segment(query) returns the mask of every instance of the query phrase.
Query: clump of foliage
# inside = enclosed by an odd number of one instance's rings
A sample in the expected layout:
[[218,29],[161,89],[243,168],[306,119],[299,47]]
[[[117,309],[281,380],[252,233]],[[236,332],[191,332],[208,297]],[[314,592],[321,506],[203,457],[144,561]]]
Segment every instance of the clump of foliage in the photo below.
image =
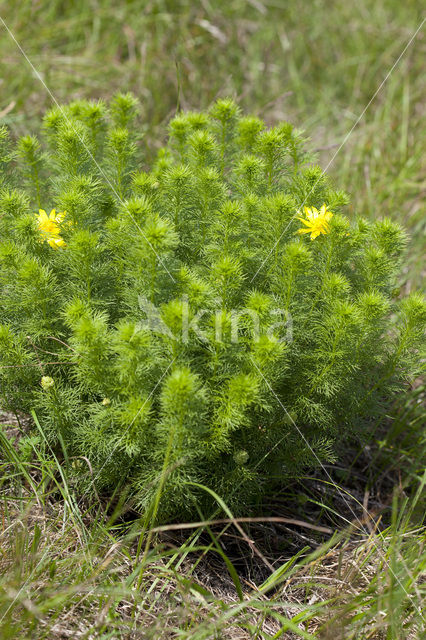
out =
[[186,514],[204,503],[200,483],[214,490],[238,511],[254,501],[270,484],[298,474],[302,468],[335,458],[342,438],[366,434],[372,418],[384,410],[407,377],[414,374],[426,313],[424,301],[417,293],[397,300],[396,279],[406,238],[399,226],[385,218],[372,223],[360,218],[350,221],[342,214],[348,196],[334,189],[319,167],[313,165],[301,133],[286,122],[268,130],[259,118],[243,116],[232,100],[218,100],[207,113],[179,113],[169,124],[169,138],[151,170],[144,170],[138,125],[138,104],[133,96],[120,94],[109,104],[80,101],[52,109],[45,117],[42,143],[28,135],[11,146],[6,129],[1,131],[0,254],[0,371],[2,407],[15,411],[35,410],[50,446],[70,462],[70,471],[82,485],[109,491],[129,486],[140,507],[165,518]]

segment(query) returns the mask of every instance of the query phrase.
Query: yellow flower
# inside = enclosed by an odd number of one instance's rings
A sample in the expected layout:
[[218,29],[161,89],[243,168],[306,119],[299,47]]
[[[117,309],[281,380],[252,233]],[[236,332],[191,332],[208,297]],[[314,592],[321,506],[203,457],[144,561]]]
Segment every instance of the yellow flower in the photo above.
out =
[[311,241],[321,234],[326,234],[330,231],[329,222],[333,216],[324,203],[319,211],[314,207],[309,208],[304,206],[304,211],[306,218],[298,217],[297,219],[301,221],[306,227],[298,230],[298,234],[311,233]]
[[47,241],[49,245],[55,249],[66,246],[66,244],[60,236],[60,223],[64,220],[65,212],[58,212],[57,214],[55,209],[52,210],[49,215],[43,209],[39,209],[37,220],[38,227],[41,233],[42,239]]
[[58,234],[59,232],[59,228],[57,222],[55,209],[54,208],[48,216],[44,209],[39,209],[39,214],[37,220],[39,229],[45,233],[49,233]]

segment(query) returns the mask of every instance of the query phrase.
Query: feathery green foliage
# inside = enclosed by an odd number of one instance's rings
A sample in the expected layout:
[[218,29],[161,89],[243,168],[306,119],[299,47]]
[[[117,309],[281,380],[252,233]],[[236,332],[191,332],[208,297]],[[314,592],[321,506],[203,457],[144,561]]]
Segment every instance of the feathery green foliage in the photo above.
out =
[[[336,456],[336,442],[349,435],[363,436],[372,418],[381,413],[408,376],[414,375],[426,314],[424,302],[417,293],[400,301],[395,298],[396,277],[405,243],[405,233],[391,220],[348,220],[342,212],[349,199],[337,190],[305,151],[303,136],[287,122],[268,130],[260,119],[243,116],[232,100],[218,100],[207,113],[180,113],[170,122],[169,139],[150,171],[144,171],[138,140],[138,104],[131,94],[120,94],[109,104],[79,101],[52,110],[45,116],[42,143],[30,136],[20,139],[15,152],[2,153],[3,181],[0,196],[0,285],[1,289],[0,372],[2,405],[14,411],[35,409],[53,447],[68,457],[86,457],[94,473],[76,459],[71,468],[81,487],[108,490],[128,484],[142,509],[161,519],[191,512],[205,500],[192,483],[209,485],[238,513],[270,485]],[[299,209],[324,205],[333,215],[323,234],[312,240],[300,234]],[[37,208],[65,212],[41,230]],[[1,131],[1,142],[7,148],[7,131]]]

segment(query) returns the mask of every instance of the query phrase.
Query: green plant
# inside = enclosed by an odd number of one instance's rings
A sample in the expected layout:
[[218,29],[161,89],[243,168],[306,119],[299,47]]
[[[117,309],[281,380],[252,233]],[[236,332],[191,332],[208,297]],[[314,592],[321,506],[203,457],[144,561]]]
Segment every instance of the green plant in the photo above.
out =
[[[207,113],[180,113],[170,122],[169,140],[150,171],[141,171],[136,100],[128,94],[116,96],[110,105],[81,101],[51,110],[44,119],[44,144],[29,136],[19,140],[15,154],[4,155],[7,171],[0,199],[1,326],[0,341],[2,404],[15,411],[35,409],[50,444],[66,458],[84,456],[91,465],[72,463],[70,471],[83,486],[110,489],[127,484],[146,513],[164,518],[192,511],[205,499],[195,484],[207,484],[237,510],[261,495],[267,485],[336,456],[335,441],[352,434],[365,435],[370,420],[381,412],[407,376],[414,372],[426,314],[423,299],[416,293],[402,300],[395,299],[395,280],[406,237],[398,225],[384,218],[373,223],[360,218],[350,222],[341,212],[348,201],[345,193],[335,190],[304,149],[303,135],[287,122],[268,130],[260,119],[242,116],[232,100],[218,100]],[[298,234],[320,221],[321,236]],[[55,212],[35,214],[39,203]],[[312,208],[324,206],[315,222]]]

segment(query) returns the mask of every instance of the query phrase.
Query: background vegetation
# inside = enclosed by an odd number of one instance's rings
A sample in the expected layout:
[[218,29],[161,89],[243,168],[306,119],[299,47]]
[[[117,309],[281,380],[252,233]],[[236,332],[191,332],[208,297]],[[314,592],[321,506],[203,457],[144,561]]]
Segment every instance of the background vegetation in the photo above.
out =
[[[127,525],[116,518],[105,519],[106,505],[80,505],[60,467],[51,460],[42,459],[28,441],[24,452],[9,444],[21,432],[15,420],[8,416],[2,445],[2,509],[0,617],[1,637],[56,638],[66,637],[103,638],[175,637],[188,638],[310,638],[421,638],[425,564],[422,492],[425,460],[424,414],[421,403],[424,387],[419,381],[399,402],[385,429],[380,424],[370,445],[349,452],[345,466],[327,470],[331,474],[304,480],[265,505],[265,513],[304,520],[330,530],[342,529],[342,517],[351,522],[338,545],[328,534],[284,523],[252,523],[250,531],[225,524],[161,534],[153,551],[138,535],[137,522]],[[305,129],[319,155],[320,163],[351,196],[353,209],[365,216],[389,215],[406,225],[412,237],[402,284],[407,291],[421,283],[425,219],[422,203],[425,188],[422,158],[425,27],[409,42],[423,22],[419,0],[336,1],[232,0],[125,2],[71,0],[43,2],[24,0],[20,3],[0,1],[0,16],[18,42],[18,47],[0,22],[0,123],[11,126],[15,135],[34,130],[42,112],[53,103],[84,97],[108,99],[117,89],[134,91],[142,101],[147,162],[164,140],[167,120],[179,108],[205,108],[219,95],[233,95],[246,110],[265,118],[270,125],[284,118]]]
[[[166,129],[164,125],[179,105],[185,108],[204,109],[217,97],[232,95],[244,109],[266,119],[269,125],[286,119],[305,129],[320,152],[321,165],[326,167],[371,100],[372,102],[328,169],[352,196],[352,205],[359,213],[375,215],[383,211],[403,220],[420,240],[425,223],[419,202],[425,187],[421,163],[424,78],[422,67],[425,50],[425,33],[422,27],[397,63],[398,59],[422,22],[421,1],[411,0],[398,4],[395,0],[361,1],[354,6],[342,0],[331,1],[239,0],[219,1],[165,0],[114,2],[107,0],[51,0],[47,3],[25,0],[17,4],[1,0],[0,15],[20,45],[22,52],[3,28],[0,49],[1,109],[11,109],[1,120],[23,134],[52,103],[52,97],[62,103],[78,97],[109,99],[118,89],[133,90],[142,101],[148,155],[163,143]],[[419,275],[419,265],[411,258],[411,280]]]

